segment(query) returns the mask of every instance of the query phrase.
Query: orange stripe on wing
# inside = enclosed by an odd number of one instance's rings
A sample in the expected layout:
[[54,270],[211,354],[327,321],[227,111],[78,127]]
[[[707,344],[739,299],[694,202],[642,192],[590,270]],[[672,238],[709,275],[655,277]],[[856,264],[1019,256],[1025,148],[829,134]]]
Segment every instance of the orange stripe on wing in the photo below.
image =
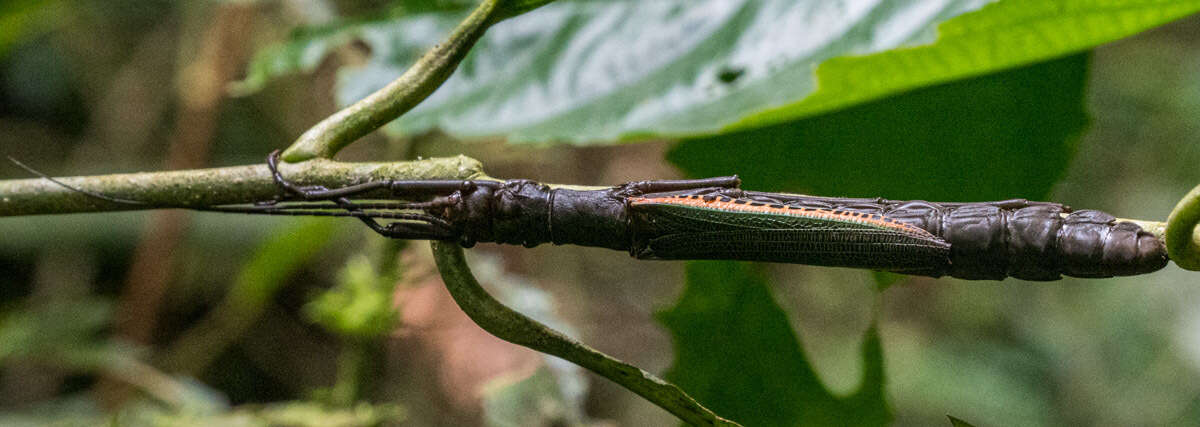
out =
[[746,212],[797,216],[829,220],[837,220],[876,226],[933,238],[934,236],[924,229],[907,224],[882,215],[857,212],[792,206],[719,196],[678,195],[659,197],[635,197],[630,200],[632,205],[663,204],[687,206],[731,212]]

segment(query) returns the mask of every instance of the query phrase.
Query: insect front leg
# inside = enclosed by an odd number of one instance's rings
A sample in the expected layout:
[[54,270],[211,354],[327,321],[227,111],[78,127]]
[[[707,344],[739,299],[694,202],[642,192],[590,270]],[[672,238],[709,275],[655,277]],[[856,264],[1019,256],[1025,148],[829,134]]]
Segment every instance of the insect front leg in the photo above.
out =
[[[273,207],[285,199],[277,199],[260,205],[263,211],[284,211],[290,207],[313,208],[308,202],[319,201],[333,201],[333,206],[348,211],[343,215],[357,218],[374,231],[386,237],[403,239],[456,240],[468,247],[474,242],[461,231],[468,228],[461,225],[464,196],[479,193],[489,193],[500,183],[489,181],[437,180],[412,181],[390,180],[379,180],[333,189],[322,186],[300,186],[284,178],[278,168],[279,151],[274,151],[267,157],[267,164],[277,185],[287,193],[304,200],[287,206]],[[379,190],[388,190],[396,197],[410,200],[432,198],[425,201],[375,203],[354,201],[349,198]],[[397,220],[389,223],[380,223],[380,219]]]
[[334,189],[329,189],[322,186],[300,186],[284,178],[278,168],[280,150],[275,150],[266,158],[268,167],[276,184],[287,192],[297,196],[304,200],[329,200],[336,201],[343,198],[361,194],[375,190],[390,188],[394,183],[390,180],[372,181]]

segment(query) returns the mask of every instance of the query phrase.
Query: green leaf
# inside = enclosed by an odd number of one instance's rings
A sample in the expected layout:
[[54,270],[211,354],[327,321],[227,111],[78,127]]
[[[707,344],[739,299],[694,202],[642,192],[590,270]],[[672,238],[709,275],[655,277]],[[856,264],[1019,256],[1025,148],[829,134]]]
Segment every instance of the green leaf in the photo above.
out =
[[[604,424],[588,421],[582,412],[583,406],[581,401],[582,395],[572,395],[563,387],[561,373],[547,366],[541,366],[531,375],[521,378],[508,374],[490,381],[482,390],[484,424],[493,427],[544,426],[579,427]],[[573,374],[582,376],[581,372]]]
[[[1074,149],[1074,140],[1088,122],[1083,106],[1088,56],[1078,55],[1008,71],[927,88],[821,116],[717,137],[683,141],[667,157],[691,176],[742,174],[746,188],[802,191],[818,194],[940,200],[973,200],[1018,197],[1043,198],[1064,170]],[[785,318],[769,298],[761,279],[744,279],[744,272],[715,268],[705,272],[692,265],[685,295],[673,311],[675,322],[691,322],[691,351],[682,343],[670,378],[719,414],[749,425],[795,425],[794,416],[781,421],[755,419],[783,410],[794,397],[764,406],[772,409],[756,412],[753,406],[728,408],[720,405],[748,401],[758,404],[790,391],[761,392],[769,397],[738,398],[720,394],[722,389],[769,390],[765,384],[740,385],[749,378],[787,377],[762,366],[798,365],[793,376],[814,376],[796,345],[707,338],[723,336],[770,335],[793,337]],[[743,351],[762,348],[787,349],[789,362],[762,363],[758,368],[740,365]],[[740,374],[734,379],[711,376],[696,380],[687,377],[722,370]],[[835,407],[827,393],[811,392],[803,398]],[[704,368],[703,349],[729,349],[740,354],[715,354]],[[742,325],[752,319],[773,318],[777,327]],[[804,390],[816,389],[820,384],[815,380],[791,381]],[[703,311],[721,312],[704,320],[696,320]],[[746,288],[758,289],[753,300],[737,292],[750,293]],[[684,341],[677,327],[671,326],[677,340]],[[715,332],[724,328],[741,328],[730,332]],[[695,388],[716,390],[708,394]]]
[[96,298],[80,298],[63,301],[55,301],[22,309],[5,312],[0,318],[0,365],[13,359],[30,359],[70,366],[81,369],[95,369],[97,361],[120,350],[116,345],[101,339],[100,333],[111,319],[111,305],[108,301]]
[[230,93],[234,96],[247,96],[262,89],[271,80],[291,74],[312,72],[336,47],[351,41],[350,34],[341,31],[340,27],[297,30],[292,34],[290,42],[268,46],[255,54],[248,67],[247,74],[244,79],[230,85]]
[[[230,86],[234,96],[245,96],[261,90],[270,81],[287,75],[313,72],[335,49],[361,39],[372,49],[380,47],[394,46],[397,50],[374,52],[378,61],[387,58],[412,62],[422,53],[422,49],[438,42],[469,10],[470,3],[409,1],[404,2],[382,14],[344,19],[316,26],[299,28],[293,31],[285,42],[269,45],[255,54],[249,64],[246,77]],[[393,23],[410,25],[406,30],[396,29],[405,42],[375,39],[369,29],[378,26],[386,26]],[[426,24],[410,21],[421,18],[434,19],[436,23]]]
[[686,287],[678,302],[668,310],[659,313],[658,320],[670,330],[674,341],[676,358],[666,377],[719,415],[749,426],[846,425],[885,425],[892,417],[884,399],[882,353],[877,331],[873,328],[868,331],[863,346],[864,378],[858,391],[848,397],[835,396],[821,383],[802,350],[800,343],[785,314],[773,300],[765,279],[751,264],[730,262],[688,262]]
[[1013,70],[932,87],[817,117],[715,137],[683,141],[668,153],[668,159],[692,177],[740,174],[747,189],[775,191],[793,191],[832,196],[850,196],[949,201],[994,200],[1012,198],[1043,199],[1063,173],[1074,150],[1075,141],[1088,122],[1083,106],[1088,56],[1078,55]]
[[62,0],[15,0],[0,4],[0,57],[4,57],[7,52],[16,44],[27,38],[52,29],[66,21],[62,16],[63,12]]
[[242,267],[227,299],[228,303],[255,312],[274,295],[292,273],[299,269],[331,240],[336,230],[337,223],[326,218],[304,218],[282,224],[257,248],[253,257]]
[[[449,81],[424,103],[389,126],[390,131],[408,134],[438,127],[460,137],[506,135],[511,141],[540,142],[608,143],[621,138],[707,134],[764,108],[795,102],[811,93],[816,84],[811,72],[819,62],[838,55],[862,54],[933,41],[935,24],[984,5],[988,0],[950,0],[926,7],[894,3],[769,0],[665,1],[559,2],[495,26],[488,33]],[[414,26],[436,26],[438,34],[449,32],[450,24],[441,15],[416,17],[362,28],[363,40],[376,53],[365,67],[344,70],[338,95],[340,104],[351,103],[396,78],[416,56],[393,53],[418,51],[429,43],[409,38]]]
[[392,299],[396,279],[395,275],[377,271],[367,256],[361,254],[350,259],[341,272],[336,286],[319,295],[305,307],[306,314],[315,322],[332,331],[344,336],[363,338],[381,337],[393,330],[399,315],[393,307]]
[[[948,0],[941,2],[837,2],[769,0],[707,1],[666,0],[651,2],[611,1],[561,1],[495,26],[477,46],[451,79],[425,102],[388,127],[405,135],[439,127],[459,137],[505,135],[512,141],[540,142],[609,143],[619,139],[696,136],[762,127],[829,112],[922,87],[1017,67],[1074,53],[1145,30],[1200,10],[1200,0],[1003,0],[982,8],[989,0]],[[309,68],[332,47],[359,38],[372,54],[365,65],[343,68],[337,98],[345,106],[393,80],[427,47],[439,41],[461,17],[461,12],[438,11],[343,24],[295,38],[259,64],[296,64],[274,68],[276,73]]]
[[801,102],[776,108],[747,117],[729,128],[753,128],[840,108],[910,89],[1029,64],[1081,51],[1149,29],[1200,11],[1200,1],[1158,0],[1006,0],[989,5],[974,13],[965,14],[938,27],[939,39],[932,45],[891,51],[860,57],[841,57],[822,63],[816,72],[820,89]]

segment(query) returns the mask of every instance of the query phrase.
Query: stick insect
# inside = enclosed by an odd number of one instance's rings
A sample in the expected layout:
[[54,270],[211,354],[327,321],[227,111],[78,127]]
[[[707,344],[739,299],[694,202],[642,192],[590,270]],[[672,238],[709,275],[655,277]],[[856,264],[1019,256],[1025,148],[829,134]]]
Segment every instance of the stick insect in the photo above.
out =
[[[627,251],[635,258],[658,260],[725,259],[860,268],[934,277],[947,276],[975,280],[1000,280],[1007,277],[1041,281],[1056,280],[1064,276],[1095,278],[1151,273],[1165,266],[1168,259],[1162,240],[1135,224],[1092,209],[1075,211],[1061,204],[1020,199],[973,203],[943,203],[853,198],[833,198],[742,190],[737,176],[687,180],[656,180],[632,182],[601,190],[555,188],[529,180],[456,180],[434,181],[380,180],[338,188],[296,185],[279,174],[277,151],[268,156],[267,165],[283,194],[275,199],[251,205],[222,205],[187,209],[252,214],[354,217],[381,235],[392,238],[454,241],[467,248],[481,241],[532,247],[544,243],[581,245]],[[113,202],[148,205],[76,189],[18,163],[23,167],[62,186]],[[362,197],[382,191],[390,194],[388,200]]]

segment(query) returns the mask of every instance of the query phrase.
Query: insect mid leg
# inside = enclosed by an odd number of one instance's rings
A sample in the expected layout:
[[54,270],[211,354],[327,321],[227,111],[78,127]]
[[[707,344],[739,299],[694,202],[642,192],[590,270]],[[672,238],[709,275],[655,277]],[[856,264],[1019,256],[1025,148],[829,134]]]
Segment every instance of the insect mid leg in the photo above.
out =
[[614,188],[616,194],[627,197],[647,194],[708,188],[735,189],[740,186],[740,178],[733,176],[686,180],[656,180],[629,182]]
[[399,239],[430,240],[452,240],[456,238],[457,234],[445,228],[432,223],[412,222],[393,222],[383,227],[383,230],[376,229],[375,231],[387,237]]
[[[340,204],[311,204],[267,206],[215,206],[203,208],[202,210],[219,212],[276,215],[299,216],[351,217],[359,219],[372,230],[386,237],[405,239],[422,239],[455,240],[459,234],[450,222],[437,216],[426,213],[395,211],[367,211],[380,204],[365,203],[361,204],[342,199]],[[391,208],[410,209],[406,204],[396,204],[388,203],[387,207]],[[422,206],[432,205],[432,201],[412,204]],[[398,220],[390,223],[379,223],[381,219]],[[345,209],[345,211],[333,211],[329,209]]]

